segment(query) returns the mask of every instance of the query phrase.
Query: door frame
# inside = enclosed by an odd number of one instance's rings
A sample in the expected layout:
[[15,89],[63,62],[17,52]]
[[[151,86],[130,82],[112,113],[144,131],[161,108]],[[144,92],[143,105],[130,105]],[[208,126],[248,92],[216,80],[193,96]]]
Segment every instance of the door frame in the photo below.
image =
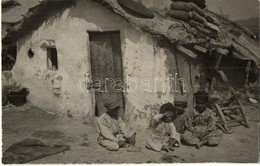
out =
[[[93,34],[100,34],[105,33],[103,34],[110,33],[117,33],[119,34],[120,48],[121,64],[121,78],[123,83],[124,89],[125,90],[121,92],[122,94],[122,105],[121,105],[123,108],[123,113],[125,114],[126,99],[125,94],[126,84],[124,78],[125,71],[122,69],[124,69],[123,66],[123,61],[122,48],[121,31],[119,30],[110,30],[106,31],[92,30],[87,30],[88,38],[88,45],[89,59],[88,57],[90,64],[90,68],[91,78],[93,79],[92,64],[91,65],[92,59],[90,58],[92,58],[90,46],[90,35]],[[96,96],[94,91],[94,97],[96,101]],[[96,110],[96,105],[95,108]]]

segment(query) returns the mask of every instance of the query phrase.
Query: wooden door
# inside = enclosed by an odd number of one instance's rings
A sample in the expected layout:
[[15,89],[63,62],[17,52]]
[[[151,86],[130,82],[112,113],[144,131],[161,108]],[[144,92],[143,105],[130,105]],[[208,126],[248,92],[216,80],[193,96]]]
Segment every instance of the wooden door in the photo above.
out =
[[[101,85],[101,87],[95,88],[96,108],[95,116],[99,116],[106,112],[104,105],[108,100],[109,98],[113,98],[117,97],[121,102],[121,106],[120,113],[122,114],[124,112],[124,108],[123,91],[119,92],[114,89],[115,84],[115,80],[119,80],[123,81],[122,76],[122,64],[121,49],[120,32],[89,32],[90,48],[91,63],[92,77],[95,84]],[[116,81],[116,83],[120,83],[120,81]]]

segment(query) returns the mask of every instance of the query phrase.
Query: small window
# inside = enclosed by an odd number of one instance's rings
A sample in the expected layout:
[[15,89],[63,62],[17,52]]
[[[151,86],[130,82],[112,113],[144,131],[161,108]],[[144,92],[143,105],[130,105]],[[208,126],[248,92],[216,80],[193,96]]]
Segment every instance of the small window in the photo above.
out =
[[59,69],[58,68],[58,61],[57,52],[56,48],[47,48],[47,65],[48,69],[55,70]]

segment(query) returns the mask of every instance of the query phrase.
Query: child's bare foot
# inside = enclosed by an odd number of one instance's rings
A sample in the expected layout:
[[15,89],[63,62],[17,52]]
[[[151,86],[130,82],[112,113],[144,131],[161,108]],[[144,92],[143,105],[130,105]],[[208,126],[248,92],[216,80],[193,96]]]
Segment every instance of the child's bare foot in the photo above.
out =
[[175,143],[177,144],[174,144],[174,147],[179,147],[179,143]]
[[196,148],[199,149],[200,149],[201,145],[200,144],[196,144]]
[[161,150],[168,152],[169,152],[169,150],[166,146],[162,146],[162,149]]
[[170,152],[171,151],[174,151],[174,147],[169,147]]

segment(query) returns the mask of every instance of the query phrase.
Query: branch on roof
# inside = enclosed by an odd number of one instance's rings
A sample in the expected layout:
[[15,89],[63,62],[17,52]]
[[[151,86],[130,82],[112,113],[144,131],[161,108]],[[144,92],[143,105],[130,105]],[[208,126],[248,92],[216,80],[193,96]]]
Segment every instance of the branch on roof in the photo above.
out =
[[2,8],[8,8],[16,6],[20,6],[21,4],[16,1],[12,0],[4,0],[6,1],[2,1],[1,5],[2,3]]
[[31,33],[39,28],[45,21],[68,8],[69,8],[75,4],[76,0],[43,0],[40,4],[34,7],[29,9],[27,13],[24,16],[24,18],[21,23],[17,26],[15,31],[10,32],[6,37],[12,40],[15,41],[19,38],[23,37]]

